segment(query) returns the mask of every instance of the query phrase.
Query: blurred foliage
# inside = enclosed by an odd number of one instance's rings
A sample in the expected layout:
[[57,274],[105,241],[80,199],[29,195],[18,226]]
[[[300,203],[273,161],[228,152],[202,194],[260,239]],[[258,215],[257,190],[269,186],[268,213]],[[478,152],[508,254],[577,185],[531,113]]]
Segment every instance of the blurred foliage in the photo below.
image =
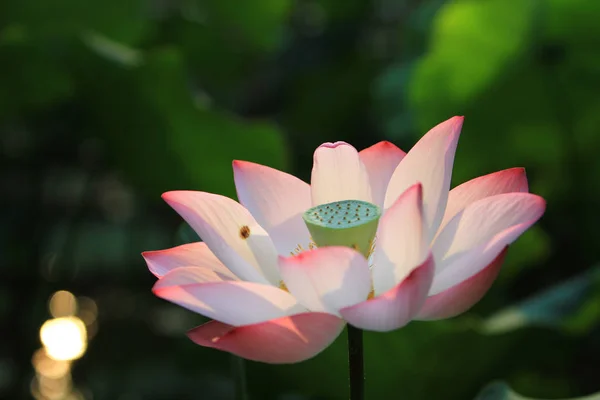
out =
[[596,267],[534,295],[515,305],[499,311],[485,319],[480,328],[485,334],[498,334],[529,326],[543,326],[561,328],[574,333],[584,334],[595,327],[600,311],[600,268]]
[[[454,114],[467,116],[452,178],[455,184],[492,171],[515,166],[527,167],[531,190],[546,197],[549,209],[541,222],[513,245],[498,283],[472,312],[450,321],[412,324],[392,334],[366,333],[367,398],[438,399],[472,399],[486,382],[503,378],[517,391],[538,398],[566,398],[598,391],[600,344],[597,279],[598,243],[597,212],[600,195],[600,97],[600,2],[593,0],[277,0],[74,1],[6,0],[0,3],[0,181],[4,193],[0,232],[0,311],[5,339],[0,343],[0,399],[28,398],[34,371],[31,362],[41,324],[48,318],[47,299],[60,288],[95,299],[99,318],[86,355],[73,365],[73,382],[85,399],[229,399],[233,393],[228,355],[193,345],[183,334],[204,319],[154,298],[150,291],[153,281],[138,253],[198,239],[160,199],[161,192],[179,189],[205,190],[235,197],[231,168],[233,158],[254,161],[309,178],[314,147],[325,141],[345,140],[361,148],[387,138],[408,150],[425,131]],[[248,363],[248,378],[252,399],[347,398],[345,338],[342,334],[335,344],[313,360],[287,367]],[[481,398],[518,399],[504,387],[495,387]]]
[[[535,400],[533,399],[524,397],[519,395],[515,393],[505,384],[500,383],[496,383],[488,386],[477,396],[476,400]],[[600,399],[600,394],[593,395],[584,397],[579,397],[576,399],[569,399],[572,400],[596,400]]]

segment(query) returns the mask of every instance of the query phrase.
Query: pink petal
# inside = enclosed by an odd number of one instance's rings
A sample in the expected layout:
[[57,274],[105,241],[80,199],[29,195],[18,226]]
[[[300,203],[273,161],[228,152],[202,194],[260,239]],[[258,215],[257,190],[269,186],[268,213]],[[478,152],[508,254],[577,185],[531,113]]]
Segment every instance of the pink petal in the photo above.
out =
[[524,168],[511,168],[475,178],[456,187],[450,191],[444,216],[439,228],[440,231],[454,216],[468,205],[483,198],[499,194],[515,192],[528,192],[528,183]]
[[429,252],[429,244],[426,237],[426,229],[422,214],[422,192],[420,184],[416,184],[403,193],[382,217],[378,229],[375,250],[372,260],[373,265],[372,272],[375,294],[380,294],[390,290],[405,279],[411,272],[425,261]]
[[430,255],[424,263],[416,268],[400,283],[388,291],[376,297],[350,307],[340,310],[342,317],[349,323],[359,328],[376,331],[391,331],[404,326],[412,320],[426,300],[433,276],[434,268],[433,259]]
[[233,327],[217,321],[212,321],[188,331],[189,338],[199,345],[229,352],[244,358],[267,363],[280,364],[297,363],[314,357],[330,345],[342,331],[345,325],[344,321],[330,314],[324,313],[311,312],[275,319],[261,323],[237,327]]
[[308,184],[293,176],[275,169],[253,163],[241,161],[234,161],[233,165],[235,182],[239,200],[252,214],[257,221],[269,234],[278,250],[279,254],[290,254],[299,244],[307,248],[310,241],[310,235],[302,217],[302,213],[311,207],[311,192]]
[[234,274],[225,266],[221,262],[210,250],[204,241],[182,245],[164,250],[148,251],[142,253],[149,269],[154,275],[160,278],[173,269],[186,266],[198,266],[208,268],[216,272],[236,278]]
[[405,190],[419,181],[423,187],[424,215],[428,225],[428,238],[432,240],[443,217],[449,190],[455,152],[463,121],[463,117],[453,117],[430,130],[408,153],[400,163],[391,177],[387,190],[384,204],[386,209],[390,207]]
[[337,313],[339,309],[358,303],[366,299],[371,289],[371,281],[369,268],[366,258],[353,249],[346,247],[331,246],[303,252],[296,256],[279,258],[280,273],[289,291],[304,305],[310,310]]
[[439,234],[434,243],[432,249],[436,262],[436,273],[430,295],[438,294],[460,283],[481,271],[495,259],[502,249],[514,241],[526,230],[541,217],[545,209],[545,202],[541,197],[527,193],[507,193],[484,198],[472,203],[454,217]]
[[374,204],[383,207],[386,191],[391,177],[394,171],[406,154],[406,153],[390,142],[386,141],[382,141],[374,145],[359,152],[359,156],[367,171],[369,179],[373,201]]
[[228,275],[217,272],[208,268],[191,266],[186,266],[173,269],[166,274],[155,283],[153,290],[154,291],[170,287],[178,286],[191,285],[201,283],[235,281],[240,281],[236,278],[232,278]]
[[163,199],[182,216],[199,235],[215,255],[236,275],[244,280],[262,283],[278,284],[280,279],[277,268],[277,252],[269,236],[246,209],[238,203],[226,197],[209,193],[192,191],[173,191],[162,194]]
[[478,273],[459,284],[436,295],[428,297],[425,303],[415,319],[420,320],[436,320],[454,317],[467,311],[485,295],[497,277],[504,260],[507,248],[504,249],[494,260],[494,261]]
[[313,206],[341,200],[355,200],[372,201],[371,193],[367,171],[354,147],[344,142],[336,142],[334,143],[325,143],[318,147],[314,154],[314,162],[311,179],[312,201]]
[[[294,314],[306,310],[299,305],[294,297],[285,291],[273,286],[250,282],[234,281],[206,281],[206,283],[176,284],[177,281],[181,282],[189,280],[189,276],[172,278],[168,276],[183,270],[179,269],[168,274],[157,282],[153,290],[155,295],[190,310],[231,325],[237,326],[252,324]],[[168,279],[168,283],[175,283],[173,287],[162,281]],[[198,273],[194,278],[201,278]]]

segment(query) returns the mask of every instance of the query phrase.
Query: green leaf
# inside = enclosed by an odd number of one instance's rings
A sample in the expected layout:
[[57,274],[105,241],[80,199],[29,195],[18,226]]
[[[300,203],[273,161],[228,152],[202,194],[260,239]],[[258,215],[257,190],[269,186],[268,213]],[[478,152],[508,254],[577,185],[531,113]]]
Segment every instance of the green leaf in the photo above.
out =
[[565,329],[577,332],[588,332],[591,326],[596,325],[600,319],[600,296],[598,290],[600,286],[600,265],[568,280],[532,296],[516,305],[500,311],[484,320],[480,328],[483,333],[492,334],[499,334],[529,326],[541,326]]
[[[518,394],[511,390],[511,388],[504,383],[498,382],[489,385],[481,391],[478,395],[475,400],[543,400],[541,399],[534,399],[529,397],[525,397]],[[588,396],[568,399],[563,400],[600,400],[600,393],[599,393]]]
[[232,0],[204,0],[200,1],[187,1],[197,18],[210,28],[221,32],[224,39],[236,43],[236,47],[253,48],[264,50],[272,49],[280,44],[281,40],[284,36],[283,31],[292,6],[292,0],[256,0],[252,2]]
[[[200,190],[223,194],[231,197],[235,196],[231,163],[235,159],[249,160],[279,169],[286,169],[287,151],[282,133],[273,124],[260,121],[248,121],[212,106],[209,99],[195,91],[188,81],[184,60],[180,52],[173,48],[166,48],[143,54],[141,65],[123,65],[101,55],[105,62],[94,69],[79,68],[88,74],[85,78],[88,93],[93,95],[89,99],[98,123],[94,130],[106,138],[116,160],[129,178],[147,193],[158,199],[160,193],[170,190]],[[99,56],[94,48],[94,58]]]
[[[426,108],[433,97],[442,95],[450,104],[466,104],[490,85],[522,54],[527,50],[531,39],[530,30],[536,4],[535,0],[462,0],[448,3],[440,10],[434,23],[429,52],[420,60],[410,87],[410,95],[416,107]],[[475,60],[468,55],[474,55]]]
[[7,0],[1,6],[2,13],[0,19],[22,25],[30,36],[40,39],[59,38],[65,39],[76,38],[80,35],[89,31],[97,31],[108,36],[114,40],[122,41],[129,44],[139,42],[149,27],[151,20],[146,17],[148,3],[142,0],[129,0],[125,1],[111,0],[96,2],[73,0],[56,0],[51,2]]

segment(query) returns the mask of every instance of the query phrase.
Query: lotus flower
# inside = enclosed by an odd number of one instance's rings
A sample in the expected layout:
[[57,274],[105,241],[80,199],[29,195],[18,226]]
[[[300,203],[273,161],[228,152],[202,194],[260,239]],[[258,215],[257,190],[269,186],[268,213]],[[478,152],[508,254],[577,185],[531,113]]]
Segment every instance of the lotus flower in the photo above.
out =
[[[164,200],[181,215],[203,240],[169,249],[142,253],[150,270],[159,279],[152,290],[156,295],[214,320],[189,331],[188,335],[197,344],[233,353],[244,358],[270,363],[294,363],[313,357],[334,341],[347,323],[366,330],[387,331],[398,329],[413,320],[432,320],[452,317],[464,312],[481,299],[496,278],[508,246],[542,216],[546,204],[541,197],[529,193],[526,176],[523,168],[514,168],[478,177],[449,191],[454,155],[464,118],[454,117],[433,128],[406,154],[390,142],[381,142],[359,152],[346,142],[326,143],[316,149],[310,185],[288,174],[265,166],[243,161],[233,161],[234,178],[240,203],[219,195],[194,191],[174,191],[163,194]],[[361,229],[353,245],[326,235],[349,231],[346,227]]]

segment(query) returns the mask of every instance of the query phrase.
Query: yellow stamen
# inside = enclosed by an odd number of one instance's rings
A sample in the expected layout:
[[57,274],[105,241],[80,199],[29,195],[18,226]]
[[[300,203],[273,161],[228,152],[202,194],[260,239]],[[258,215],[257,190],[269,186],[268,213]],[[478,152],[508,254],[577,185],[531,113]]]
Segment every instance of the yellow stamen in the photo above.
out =
[[371,241],[370,243],[368,252],[367,257],[368,258],[372,255],[375,249],[376,241],[376,237],[374,237]]
[[[301,245],[303,244],[298,244],[295,249],[290,252],[291,257],[292,256],[295,256],[307,250]],[[316,243],[310,237],[310,240],[308,244],[308,250],[312,250],[317,248]]]

